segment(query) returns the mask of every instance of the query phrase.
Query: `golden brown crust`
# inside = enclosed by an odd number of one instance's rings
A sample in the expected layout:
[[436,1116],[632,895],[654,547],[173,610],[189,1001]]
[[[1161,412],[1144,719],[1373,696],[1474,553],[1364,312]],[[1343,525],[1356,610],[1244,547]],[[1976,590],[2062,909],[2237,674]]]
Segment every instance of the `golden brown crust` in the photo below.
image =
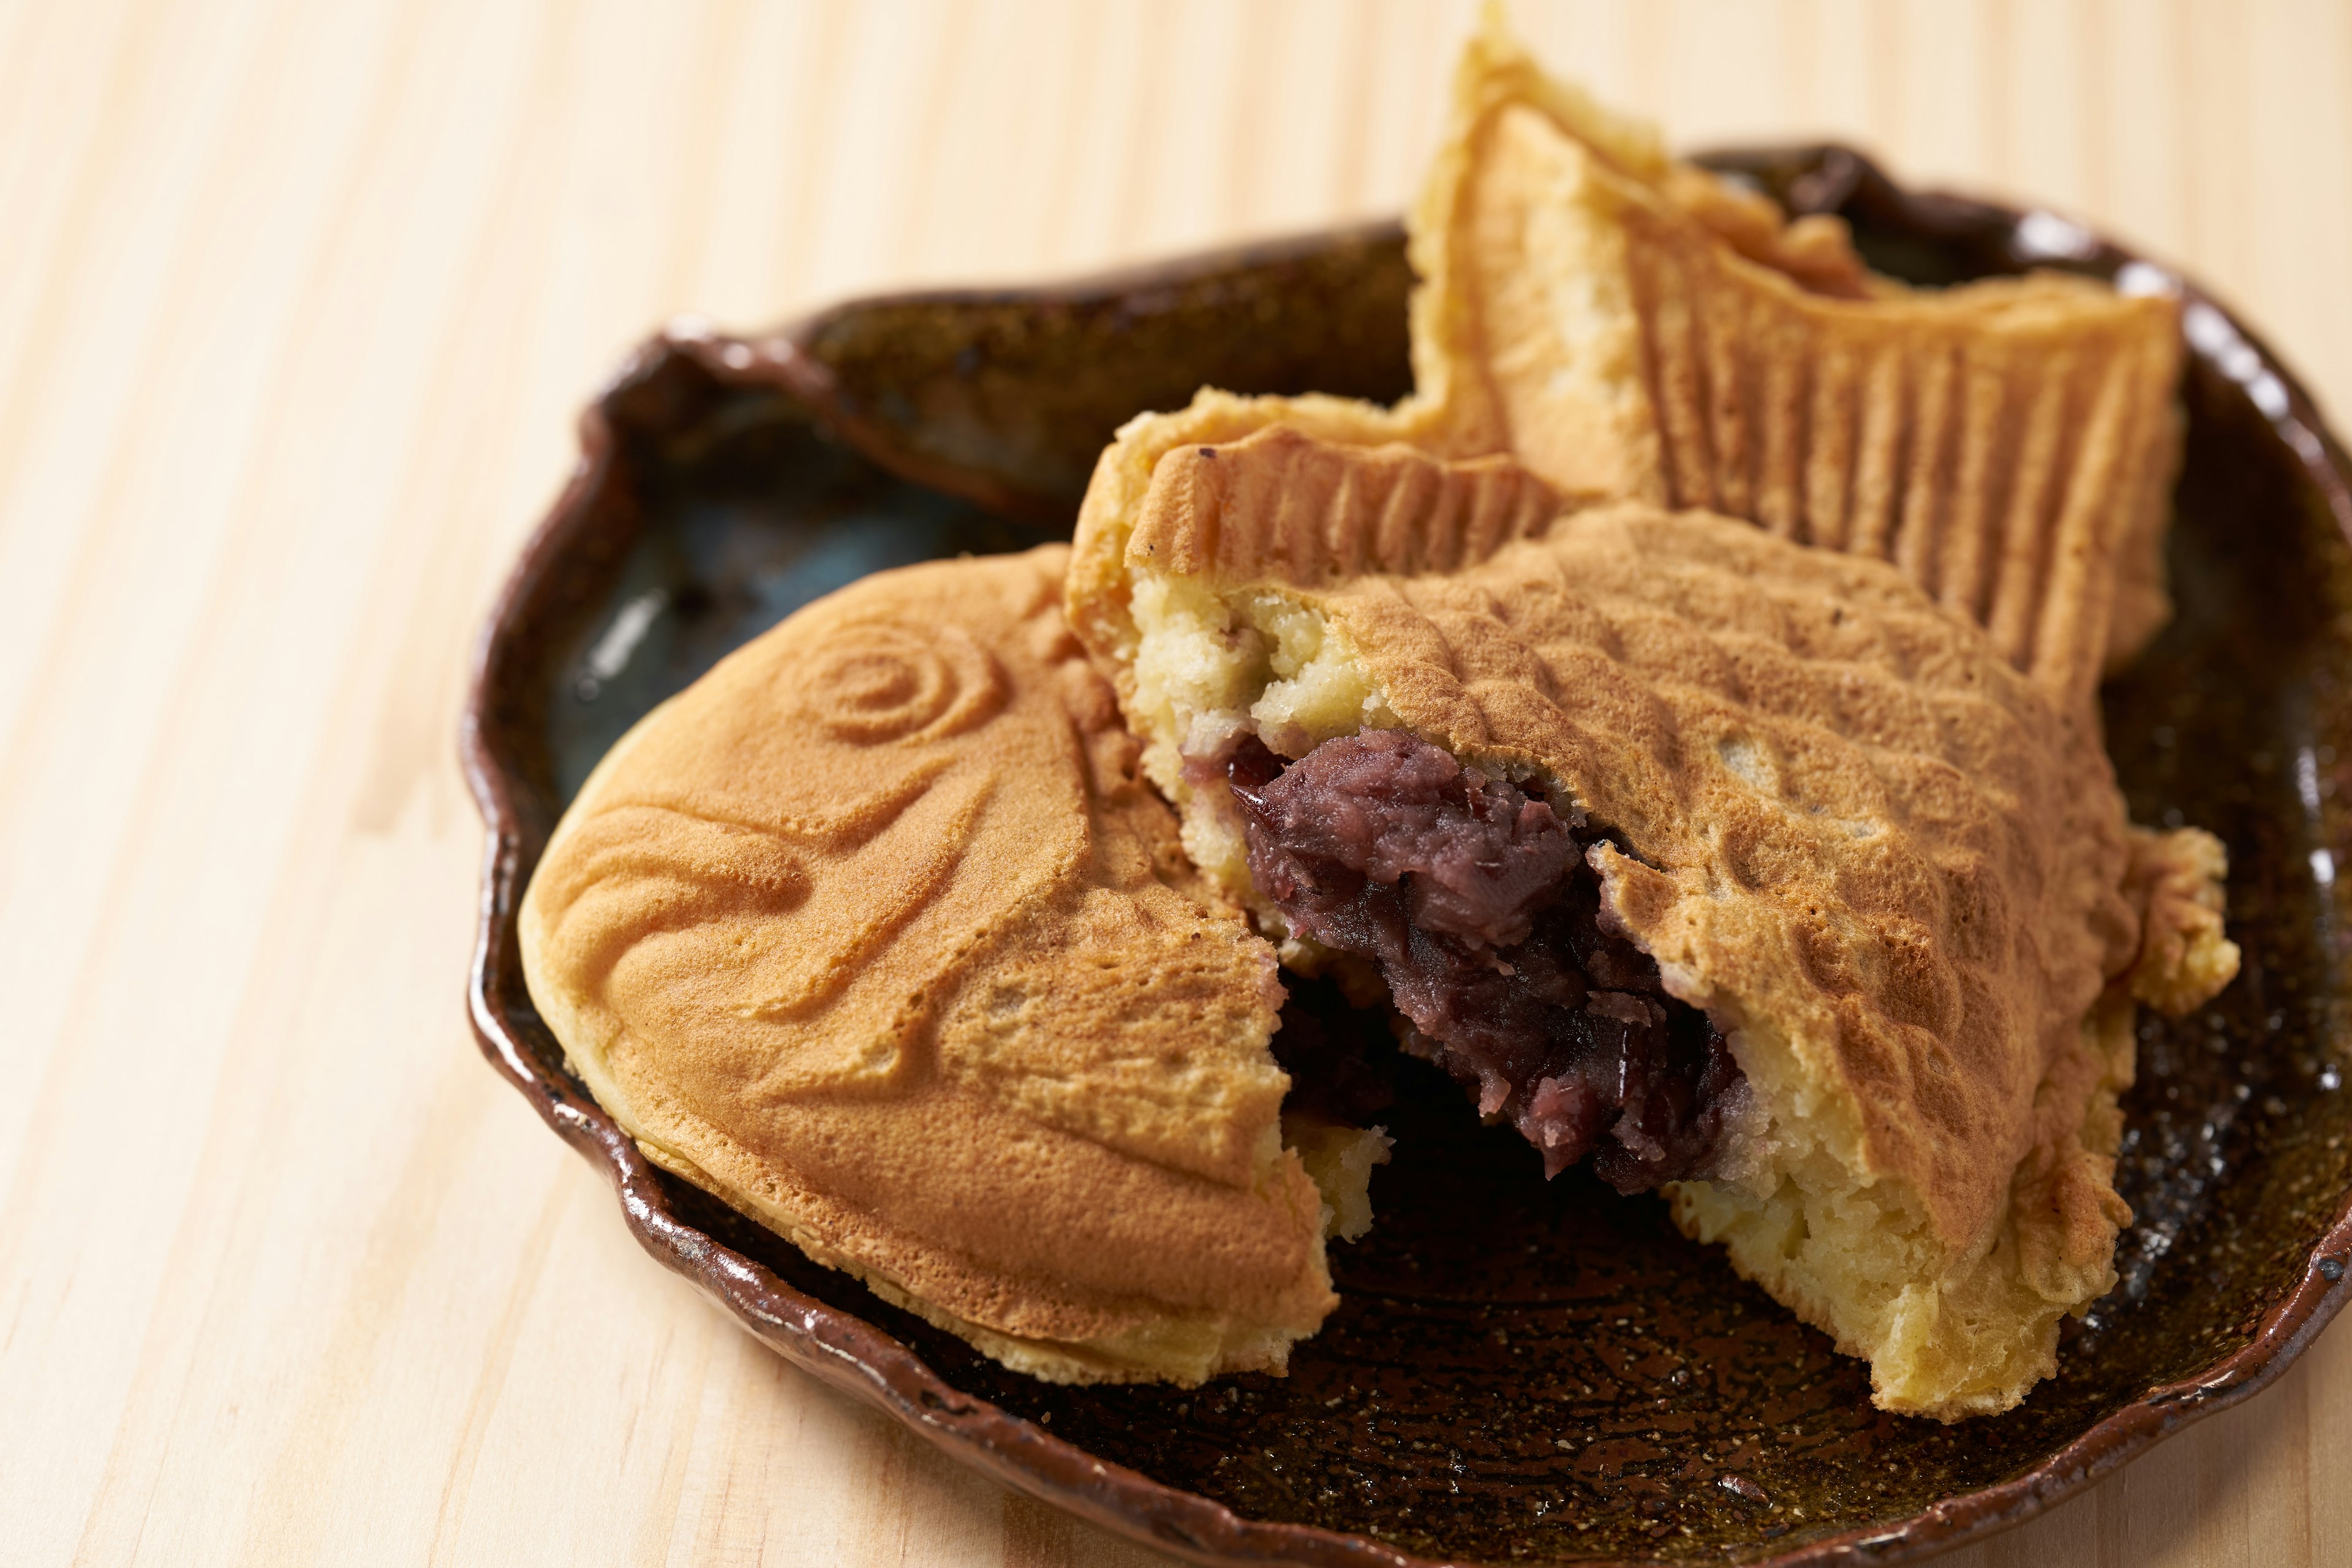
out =
[[1134,778],[1135,745],[1058,614],[1066,551],[1052,546],[1020,557],[937,563],[874,576],[803,611],[737,653],[632,731],[583,791],[551,841],[521,910],[526,971],[534,997],[598,1099],[664,1163],[1015,1365],[1053,1378],[1200,1377],[1281,1360],[1333,1305],[1321,1246],[1319,1196],[1277,1131],[1285,1079],[1265,1049],[1281,994],[1268,951],[1182,862],[1169,810]]
[[[1374,461],[1427,469],[1415,483],[1342,481],[1290,432],[1267,431],[1211,454],[1185,447],[1164,457],[1131,528],[1125,566],[1137,580],[1186,573],[1231,605],[1281,599],[1319,614],[1398,723],[1487,767],[1561,789],[1628,847],[1595,849],[1608,909],[1660,963],[1675,994],[1715,1013],[1772,1117],[1773,1160],[1755,1198],[1833,1188],[1904,1246],[1853,1300],[1807,1298],[1833,1269],[1778,1282],[1785,1300],[1882,1364],[1881,1396],[1894,1406],[1951,1415],[2011,1405],[2046,1366],[2057,1316],[2106,1289],[2119,1207],[2108,1179],[2115,1086],[2128,1079],[2129,1036],[2085,1026],[2107,982],[2133,963],[2140,923],[2123,890],[2128,855],[2121,800],[2089,718],[2003,662],[1977,626],[1927,599],[1887,563],[1797,546],[1733,520],[1622,502],[1570,513],[1461,569],[1415,575],[1364,570],[1378,512],[1364,498],[1410,491],[1434,515],[1454,515],[1503,482],[1491,461],[1447,465],[1399,447]],[[1932,1366],[1895,1342],[1921,1312],[1975,1313],[2000,1331],[1946,1327]],[[1889,1305],[1904,1288],[1925,1290],[1927,1309]]]
[[2140,640],[2163,616],[2158,551],[2175,438],[2171,404],[2179,366],[2178,302],[2051,274],[1933,291],[1891,290],[1866,300],[1828,299],[1748,258],[1655,188],[1625,177],[1536,108],[1514,101],[1481,126],[1473,172],[1450,216],[1460,328],[1441,348],[1453,394],[1444,450],[1511,449],[1554,484],[1722,510],[1802,542],[1891,560],[1934,597],[1986,626],[2006,657],[2073,700],[2095,684],[2118,626]]
[[[1370,573],[1448,573],[1484,561],[1503,544],[1546,531],[1562,508],[1549,486],[1504,456],[1441,465],[1404,444],[1367,448],[1315,439],[1293,424],[1265,426],[1229,446],[1189,445],[1173,449],[1160,464],[1149,497],[1128,538],[1126,559],[1136,569],[1228,579],[1238,572],[1275,571],[1286,582],[1310,587]],[[1242,521],[1234,531],[1222,526],[1227,515]]]
[[2182,828],[2161,834],[2134,827],[2128,890],[2144,912],[2142,948],[2129,977],[2133,995],[2173,1017],[2184,1015],[2218,994],[2237,974],[2242,952],[2223,933],[2227,852],[2218,837],[2200,828]]

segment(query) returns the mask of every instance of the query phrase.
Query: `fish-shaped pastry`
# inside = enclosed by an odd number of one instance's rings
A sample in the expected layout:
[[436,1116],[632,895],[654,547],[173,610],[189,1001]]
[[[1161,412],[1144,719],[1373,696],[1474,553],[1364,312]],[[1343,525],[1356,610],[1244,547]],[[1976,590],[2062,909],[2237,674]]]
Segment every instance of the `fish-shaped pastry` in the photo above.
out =
[[1136,775],[1136,744],[1060,615],[1066,548],[937,563],[874,575],[795,614],[640,721],[600,764],[556,829],[520,911],[530,992],[583,1080],[653,1160],[1013,1367],[1052,1380],[1173,1379],[1281,1365],[1335,1304],[1323,1248],[1333,1213],[1363,1215],[1362,1183],[1386,1148],[1375,1133],[1309,1129],[1300,1142],[1332,1188],[1328,1199],[1282,1131],[1285,1077],[1267,1051],[1283,994],[1271,950],[1183,859],[1171,811]]
[[1116,517],[1090,502],[1076,550],[1118,569],[1072,579],[1071,616],[1109,665],[1152,779],[1181,806],[1187,850],[1302,967],[1334,966],[1385,987],[1412,1049],[1460,1079],[1483,1114],[1514,1123],[1555,1170],[1582,1160],[1621,1190],[1664,1187],[1680,1225],[1870,1366],[1881,1405],[1948,1419],[2009,1408],[2053,1368],[2059,1322],[2111,1288],[2116,1229],[2129,1217],[2112,1184],[2119,1088],[2131,1080],[2135,994],[2176,1009],[2200,1005],[2237,967],[2218,917],[2219,843],[2193,830],[2162,839],[2131,830],[2091,712],[2015,668],[1982,627],[1880,561],[1804,546],[1737,519],[1628,500],[1577,508],[1509,457],[1445,462],[1403,443],[1368,449],[1274,425],[1237,441],[1176,447]]

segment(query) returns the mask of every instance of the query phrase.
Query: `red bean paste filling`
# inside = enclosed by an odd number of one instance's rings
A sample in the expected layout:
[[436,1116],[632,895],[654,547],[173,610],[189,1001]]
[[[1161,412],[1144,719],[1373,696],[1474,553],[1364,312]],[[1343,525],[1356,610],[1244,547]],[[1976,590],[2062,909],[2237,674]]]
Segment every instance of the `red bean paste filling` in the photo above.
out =
[[1442,748],[1401,731],[1372,731],[1327,742],[1291,763],[1249,737],[1226,763],[1226,776],[1244,818],[1252,878],[1300,935],[1376,962],[1410,1030],[1404,1049],[1435,1062],[1470,1091],[1483,1116],[1507,1119],[1540,1152],[1548,1177],[1588,1158],[1595,1173],[1625,1194],[1710,1172],[1738,1068],[1706,1014],[1664,994],[1655,962],[1600,925],[1599,885],[1585,851],[1601,837],[1573,807],[1565,819],[1546,801],[1464,766]]

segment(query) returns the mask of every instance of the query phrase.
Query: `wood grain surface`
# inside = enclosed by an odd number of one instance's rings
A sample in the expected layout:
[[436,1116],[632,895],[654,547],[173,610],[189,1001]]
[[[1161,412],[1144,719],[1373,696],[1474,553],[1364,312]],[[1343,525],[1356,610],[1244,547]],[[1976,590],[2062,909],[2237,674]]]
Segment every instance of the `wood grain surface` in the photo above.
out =
[[[0,1554],[12,1563],[1135,1564],[1159,1560],[960,1470],[885,1420],[793,1372],[627,1239],[608,1191],[478,1059],[460,1009],[481,836],[453,758],[468,642],[497,582],[571,462],[572,414],[631,343],[676,311],[748,328],[845,294],[919,280],[1019,280],[1398,209],[1431,145],[1466,5],[1405,0],[1018,0],[969,4],[514,0],[0,0]],[[2352,7],[2341,3],[1519,3],[1520,22],[1559,69],[1664,121],[1679,144],[1838,134],[1877,150],[1905,176],[2045,199],[2188,266],[2250,314],[2338,413],[2352,409]],[[2072,1504],[1949,1561],[1957,1564],[2294,1565],[2352,1561],[2352,1327],[2338,1326],[2272,1391],[2174,1439]]]

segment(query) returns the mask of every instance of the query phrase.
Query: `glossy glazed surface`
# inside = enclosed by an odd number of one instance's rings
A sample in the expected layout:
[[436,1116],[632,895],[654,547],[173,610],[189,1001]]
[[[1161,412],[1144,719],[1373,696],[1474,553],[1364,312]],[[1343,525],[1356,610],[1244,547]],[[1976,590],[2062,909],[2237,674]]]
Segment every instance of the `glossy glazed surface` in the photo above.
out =
[[[793,1357],[1014,1483],[1202,1560],[1392,1561],[1391,1552],[1463,1559],[1887,1559],[2017,1516],[2276,1369],[2333,1305],[2344,1261],[2352,1114],[2326,1043],[2344,1005],[2333,869],[2351,847],[2336,798],[2348,654],[2342,460],[2291,384],[2210,304],[2191,304],[2189,446],[2172,556],[2181,613],[2144,661],[2106,694],[2110,742],[2137,817],[2212,826],[2232,849],[2231,920],[2247,971],[2210,1011],[2179,1024],[2145,1023],[2121,1184],[2138,1216],[2118,1256],[2124,1280],[2066,1350],[2061,1374],[2012,1415],[1948,1429],[1871,1411],[1862,1370],[1670,1229],[1654,1199],[1620,1200],[1578,1173],[1542,1184],[1531,1149],[1466,1117],[1453,1086],[1405,1063],[1396,1162],[1376,1177],[1372,1236],[1335,1256],[1344,1305],[1283,1379],[1243,1378],[1202,1391],[1053,1389],[1003,1372],[644,1164],[567,1078],[513,971],[510,906],[562,801],[613,736],[739,641],[860,572],[937,553],[1018,547],[1066,526],[1089,452],[1119,419],[1209,379],[1247,390],[1402,391],[1402,263],[1392,233],[1183,263],[1155,276],[1029,295],[960,296],[845,307],[776,340],[656,342],[586,421],[587,465],[524,562],[485,641],[467,758],[500,846],[487,894],[475,1016],[487,1047],[567,1136],[613,1169],[638,1236]],[[2095,244],[2055,256],[2027,242],[2058,232],[1997,209],[1903,195],[1847,153],[1816,150],[1732,159],[1798,206],[1847,211],[1878,265],[1931,282],[2049,259],[2112,274],[2129,258]]]

